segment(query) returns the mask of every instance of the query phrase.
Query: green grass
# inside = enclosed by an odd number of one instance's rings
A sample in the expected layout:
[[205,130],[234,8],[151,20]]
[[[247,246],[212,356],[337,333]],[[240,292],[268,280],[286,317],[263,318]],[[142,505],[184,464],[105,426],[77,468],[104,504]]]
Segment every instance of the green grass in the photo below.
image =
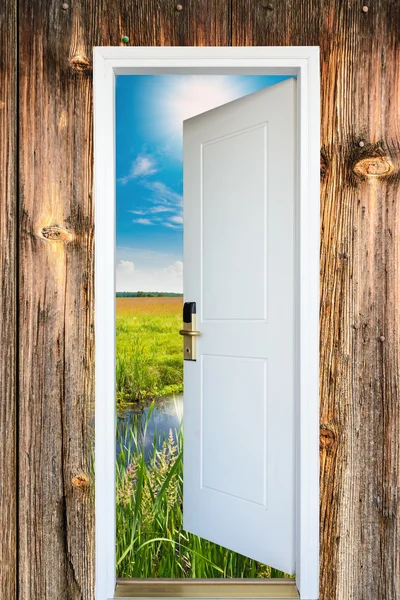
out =
[[[117,458],[117,573],[118,577],[163,578],[254,578],[283,577],[283,573],[184,531],[182,525],[183,457],[182,453],[183,437],[182,431],[171,433],[158,451],[154,445],[150,458],[146,463],[143,447],[143,435],[146,435],[146,423],[143,431],[140,427],[138,419],[133,427],[128,427],[123,431],[119,430],[120,453]],[[147,423],[152,411],[151,406],[147,419]]]
[[[133,425],[121,424],[117,433],[120,451],[117,457],[116,472],[117,503],[116,507],[117,529],[117,573],[119,577],[162,578],[252,578],[283,577],[283,573],[184,531],[182,516],[183,476],[183,439],[182,430],[170,435],[158,451],[155,438],[150,459],[145,460],[143,439],[152,411],[151,407],[145,425],[138,413]],[[182,318],[182,298],[117,298],[117,356],[116,367],[117,401],[122,403],[177,394],[182,392],[183,374],[182,340],[178,333]]]
[[116,345],[116,390],[118,403],[133,402],[146,398],[154,398],[182,393],[183,388],[183,374],[182,339],[178,332],[181,325],[182,298],[128,298],[117,300]]

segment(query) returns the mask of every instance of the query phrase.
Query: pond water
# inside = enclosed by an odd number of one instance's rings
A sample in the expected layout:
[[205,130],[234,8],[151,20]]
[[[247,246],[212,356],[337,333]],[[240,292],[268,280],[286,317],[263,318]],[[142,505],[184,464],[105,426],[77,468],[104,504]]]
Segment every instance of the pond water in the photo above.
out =
[[133,431],[139,446],[145,450],[145,459],[148,460],[149,456],[152,452],[154,444],[160,449],[164,440],[168,437],[171,430],[176,439],[176,431],[179,430],[182,421],[183,411],[183,395],[167,398],[155,399],[154,409],[149,417],[150,403],[145,404],[141,403],[127,408],[119,409],[117,415],[117,428],[118,430],[116,447],[117,457],[120,452],[122,446],[128,449],[135,444],[132,438]]

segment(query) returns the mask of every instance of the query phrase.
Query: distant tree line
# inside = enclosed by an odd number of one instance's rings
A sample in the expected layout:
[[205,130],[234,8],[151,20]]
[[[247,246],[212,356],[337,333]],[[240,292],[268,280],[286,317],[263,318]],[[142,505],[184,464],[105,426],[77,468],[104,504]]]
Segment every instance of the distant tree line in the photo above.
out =
[[116,298],[135,297],[183,297],[183,293],[161,292],[149,292],[140,291],[136,292],[116,292]]

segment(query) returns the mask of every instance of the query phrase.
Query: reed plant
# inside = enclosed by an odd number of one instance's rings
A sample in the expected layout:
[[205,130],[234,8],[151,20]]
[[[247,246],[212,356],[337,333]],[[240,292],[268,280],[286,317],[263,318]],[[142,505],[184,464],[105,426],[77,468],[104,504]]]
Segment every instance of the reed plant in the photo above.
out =
[[117,430],[119,452],[117,458],[117,573],[119,577],[142,578],[254,578],[283,577],[283,573],[187,532],[183,530],[182,508],[183,490],[183,434],[181,429],[172,432],[160,443],[155,432],[151,453],[146,455],[144,442],[147,435],[147,428],[155,403],[150,406],[145,422],[138,418],[133,424]]

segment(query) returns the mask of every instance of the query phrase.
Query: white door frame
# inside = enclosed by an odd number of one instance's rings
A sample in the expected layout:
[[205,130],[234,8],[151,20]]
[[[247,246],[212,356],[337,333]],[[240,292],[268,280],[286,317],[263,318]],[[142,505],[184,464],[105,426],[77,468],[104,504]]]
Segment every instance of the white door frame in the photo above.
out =
[[96,367],[95,440],[96,491],[95,496],[96,528],[96,600],[106,600],[114,596],[116,577],[115,543],[116,539],[115,454],[116,450],[115,367],[115,207],[116,203],[115,144],[115,76],[123,74],[224,74],[295,75],[298,80],[298,187],[296,213],[296,278],[297,282],[296,339],[297,354],[296,417],[296,583],[302,600],[317,600],[319,576],[319,226],[320,195],[319,191],[320,117],[319,47],[95,47],[94,52],[94,141],[95,175],[95,296]]

